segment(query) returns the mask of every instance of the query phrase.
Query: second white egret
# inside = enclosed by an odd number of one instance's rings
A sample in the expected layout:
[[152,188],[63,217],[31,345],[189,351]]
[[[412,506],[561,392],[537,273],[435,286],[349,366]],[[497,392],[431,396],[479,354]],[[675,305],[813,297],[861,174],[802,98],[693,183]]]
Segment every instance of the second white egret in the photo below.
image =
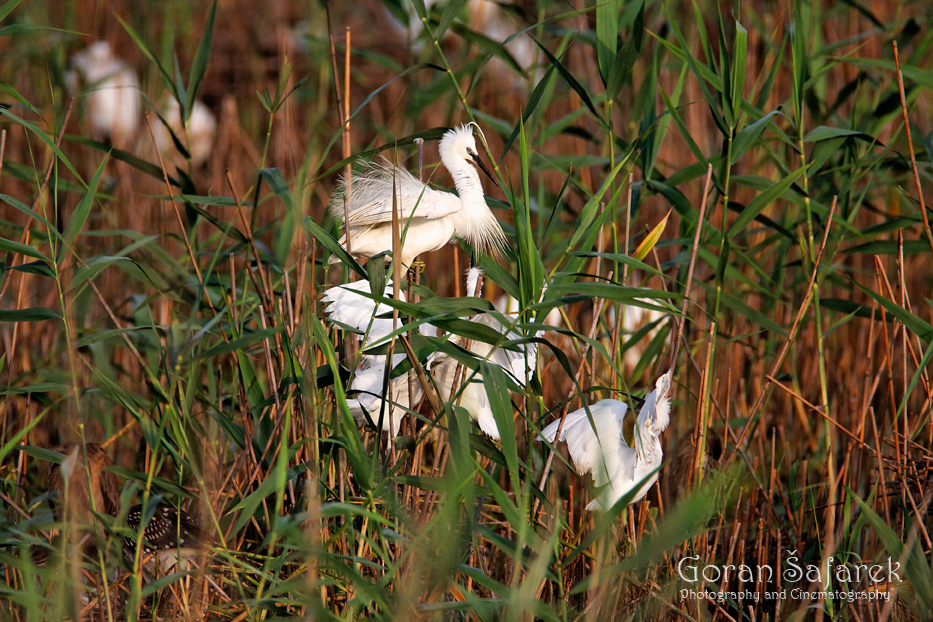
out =
[[[367,423],[367,416],[385,432],[397,437],[402,419],[422,401],[423,393],[420,381],[406,373],[386,382],[386,355],[361,354],[352,380],[348,388],[357,394],[355,398],[347,399],[347,405],[355,420],[361,424]],[[322,298],[327,319],[356,331],[363,348],[379,345],[398,325],[390,316],[392,308],[384,303],[379,303],[363,295],[371,292],[370,281],[361,280],[329,289]],[[393,369],[407,357],[403,354],[393,354],[391,360]],[[382,295],[387,298],[393,295],[393,283],[388,281]],[[427,334],[435,334],[435,328],[427,324],[421,324],[421,331]],[[405,300],[405,292],[399,291],[399,299]]]
[[[213,153],[217,131],[217,119],[205,104],[199,100],[194,101],[188,121],[188,129],[186,133],[181,114],[181,108],[177,99],[169,94],[161,108],[161,114],[165,123],[158,117],[153,118],[153,128],[157,147],[163,155],[180,156],[174,145],[172,134],[184,144],[189,153],[192,164],[197,167],[205,164]],[[180,164],[183,160],[179,157],[176,161]]]
[[97,140],[108,140],[115,144],[131,139],[137,131],[141,114],[141,94],[138,77],[131,67],[115,56],[109,43],[105,41],[98,41],[73,57],[72,66],[81,76],[87,89],[86,100],[89,119],[93,137]]
[[[467,411],[483,432],[495,440],[500,440],[500,435],[481,374],[465,368],[455,359],[443,352],[438,352],[430,356],[427,366],[433,375],[441,400],[452,399]],[[481,341],[468,340],[454,334],[450,342],[460,346],[468,345],[468,350],[477,358],[499,366],[520,386],[524,387],[528,378],[532,376],[537,364],[537,346],[534,342],[521,344],[514,349],[507,349]],[[523,337],[492,313],[482,313],[472,317],[469,321],[487,326],[503,336],[503,340],[513,341]],[[482,271],[474,266],[467,272],[466,293],[470,297],[479,295],[478,289]],[[462,386],[458,384],[457,370],[462,369]]]
[[671,386],[672,369],[656,380],[655,390],[646,396],[638,417],[634,437],[634,448],[629,447],[622,435],[623,421],[628,408],[625,402],[608,398],[589,406],[589,414],[582,408],[567,415],[559,439],[557,435],[560,420],[554,421],[542,430],[541,437],[551,442],[566,441],[570,455],[576,470],[579,474],[591,473],[596,487],[603,487],[598,497],[586,506],[587,510],[609,510],[617,501],[637,487],[630,503],[640,501],[656,481],[663,456],[659,437],[669,423],[670,407],[669,391]]
[[[456,374],[459,364],[457,360],[442,352],[438,352],[431,356],[428,366],[434,378],[441,400],[452,399],[466,410],[484,433],[496,440],[500,440],[500,435],[487,394],[487,389],[483,383],[483,376],[464,367],[463,384],[459,391],[459,401],[456,394],[451,395],[457,379]],[[536,368],[537,346],[533,343],[519,345],[517,350],[509,350],[480,341],[472,340],[468,349],[477,359],[484,360],[502,367],[507,374],[521,386],[525,385],[527,377],[531,376]],[[470,321],[485,325],[502,334],[504,339],[511,340],[519,339],[521,335],[505,326],[493,314],[485,313],[472,317]],[[451,342],[461,346],[465,340],[458,336],[454,336]]]

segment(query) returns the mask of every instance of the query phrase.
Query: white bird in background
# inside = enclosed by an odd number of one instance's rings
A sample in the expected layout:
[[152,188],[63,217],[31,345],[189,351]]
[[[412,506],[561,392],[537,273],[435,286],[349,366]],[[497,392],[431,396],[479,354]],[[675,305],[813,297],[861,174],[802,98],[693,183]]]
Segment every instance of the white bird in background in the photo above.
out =
[[641,500],[657,479],[663,455],[659,437],[669,423],[670,407],[669,395],[673,370],[669,370],[656,381],[655,389],[646,396],[638,417],[635,431],[634,448],[629,447],[622,436],[623,421],[628,408],[627,403],[613,399],[604,399],[589,407],[589,415],[585,408],[569,413],[566,417],[559,439],[555,439],[561,420],[554,421],[543,429],[540,436],[552,443],[558,440],[567,442],[569,453],[578,474],[591,473],[596,487],[604,487],[597,497],[586,506],[587,510],[608,510],[620,499],[633,490],[644,480],[631,499],[631,503]]
[[138,78],[133,70],[125,63],[115,57],[109,43],[105,41],[98,41],[72,58],[72,66],[82,77],[87,89],[86,104],[93,137],[97,140],[108,140],[115,145],[133,137],[139,125],[141,110],[141,96]]
[[217,129],[217,122],[215,116],[205,104],[199,100],[195,100],[189,117],[187,137],[183,126],[179,101],[172,96],[168,96],[161,108],[161,114],[166,123],[157,117],[153,119],[153,129],[157,147],[163,155],[179,155],[172,138],[173,133],[186,147],[190,155],[193,166],[197,168],[206,163],[213,152]]
[[[631,304],[622,305],[621,325],[624,347],[623,359],[626,370],[630,371],[635,369],[643,356],[647,346],[660,331],[664,319],[668,317],[668,313],[656,308],[648,308]],[[617,320],[617,306],[612,306],[606,315],[607,326],[615,327]],[[643,297],[636,297],[634,301],[658,307],[659,302],[651,298]],[[637,341],[632,341],[637,333],[650,325],[646,332],[638,337]],[[642,287],[636,282],[633,287]]]
[[[464,366],[462,370],[462,389],[459,396],[451,394],[457,378],[458,361],[440,351],[430,357],[427,366],[433,375],[441,400],[452,399],[467,411],[483,432],[495,440],[500,440],[500,434],[489,401],[482,375]],[[525,387],[527,378],[532,376],[537,364],[537,343],[520,344],[515,350],[509,350],[480,341],[470,340],[468,350],[477,358],[499,366],[520,386]],[[494,314],[482,313],[469,320],[484,325],[503,335],[503,340],[516,340],[523,336],[501,322]],[[466,292],[468,296],[476,295],[477,283],[482,271],[474,267],[468,271]],[[459,336],[453,336],[451,342],[462,347],[466,340]]]
[[[386,356],[361,354],[359,362],[349,389],[358,393],[356,398],[347,400],[348,408],[358,423],[363,424],[367,422],[366,412],[372,421],[378,425],[381,419],[382,430],[397,437],[402,419],[422,401],[423,390],[419,381],[407,373],[390,380],[390,395],[385,395]],[[333,322],[347,326],[359,333],[358,337],[363,348],[377,345],[397,328],[396,323],[391,317],[392,307],[383,303],[378,303],[360,294],[370,292],[370,282],[363,280],[330,288],[322,298],[326,316]],[[407,357],[403,354],[392,354],[393,369]],[[390,280],[385,287],[384,297],[393,297],[393,285]],[[423,333],[433,335],[435,329],[424,323],[421,327]],[[399,291],[399,299],[405,301],[405,292]]]
[[346,233],[339,242],[346,248],[348,235],[350,252],[354,257],[367,258],[392,249],[393,187],[396,194],[402,243],[401,258],[403,265],[409,266],[419,254],[443,248],[454,236],[462,237],[480,251],[495,253],[505,244],[505,237],[500,225],[486,203],[477,167],[493,179],[491,174],[477,154],[472,128],[476,123],[468,123],[445,133],[438,144],[441,161],[453,178],[458,195],[432,189],[403,169],[394,166],[386,159],[363,164],[363,169],[353,177],[348,193],[346,177],[331,199],[329,210],[333,217],[344,220],[344,196],[347,196],[348,222],[344,223]]
[[[502,42],[529,25],[523,22],[512,6],[492,0],[468,0],[459,13],[458,20],[470,29],[494,42]],[[527,87],[519,77],[523,74],[536,84],[545,73],[536,61],[538,53],[536,44],[529,35],[514,38],[503,46],[521,71],[520,75],[497,54],[489,59],[486,71],[490,71],[498,86],[507,88]],[[416,11],[411,9],[408,23],[399,23],[395,14],[386,8],[385,13],[393,30],[397,29],[411,42],[412,50],[420,54],[426,39],[422,34],[425,27]],[[425,0],[424,4],[429,14],[434,10],[438,12],[444,9],[440,0]],[[456,38],[453,29],[447,29],[441,40]]]

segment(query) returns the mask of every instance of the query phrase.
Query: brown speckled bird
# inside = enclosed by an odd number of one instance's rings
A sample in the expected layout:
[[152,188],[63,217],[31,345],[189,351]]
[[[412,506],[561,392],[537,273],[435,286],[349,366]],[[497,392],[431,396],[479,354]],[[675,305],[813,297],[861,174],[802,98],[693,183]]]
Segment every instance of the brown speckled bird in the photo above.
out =
[[[142,504],[131,508],[127,516],[127,527],[138,533],[142,528],[142,565],[144,573],[148,579],[173,573],[187,571],[193,568],[199,551],[205,546],[205,537],[196,519],[184,511],[167,504],[159,503],[150,519],[142,527],[144,520]],[[133,565],[138,541],[133,537],[124,537],[124,554],[131,565]]]
[[[89,443],[84,446],[75,444],[66,446],[63,452],[65,459],[60,465],[52,465],[48,480],[50,503],[57,521],[66,520],[85,525],[91,525],[93,520],[92,507],[98,512],[114,516],[118,515],[120,491],[117,476],[106,468],[114,465],[110,457],[98,444]],[[144,521],[142,504],[129,509],[125,524],[134,532],[139,532],[144,522],[142,557],[142,569],[148,579],[190,569],[199,548],[203,547],[204,535],[196,520],[184,511],[164,503],[158,503],[150,519]],[[123,542],[123,554],[132,566],[136,549],[136,537],[126,536]]]

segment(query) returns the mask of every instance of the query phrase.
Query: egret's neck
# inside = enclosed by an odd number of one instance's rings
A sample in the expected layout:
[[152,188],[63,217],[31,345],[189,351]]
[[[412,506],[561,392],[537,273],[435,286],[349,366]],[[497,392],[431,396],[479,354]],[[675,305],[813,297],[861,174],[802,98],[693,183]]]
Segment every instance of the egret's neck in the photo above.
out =
[[477,201],[485,202],[483,188],[479,175],[476,169],[465,161],[460,159],[450,162],[442,158],[443,163],[451,175],[453,179],[455,187],[460,198],[466,205]]
[[[501,227],[486,203],[479,175],[476,169],[466,161],[458,158],[447,158],[442,157],[442,161],[452,176],[459,197],[464,207],[451,217],[457,220],[456,233],[467,240],[481,251],[493,252],[505,242]],[[453,163],[447,161],[453,159]]]
[[663,451],[659,437],[648,428],[640,426],[635,432],[634,444],[638,460],[645,462],[653,467],[658,466],[663,458]]
[[670,401],[666,394],[658,395],[653,392],[647,396],[638,418],[635,433],[635,447],[639,459],[652,462],[655,467],[662,461],[663,451],[659,438],[669,423]]

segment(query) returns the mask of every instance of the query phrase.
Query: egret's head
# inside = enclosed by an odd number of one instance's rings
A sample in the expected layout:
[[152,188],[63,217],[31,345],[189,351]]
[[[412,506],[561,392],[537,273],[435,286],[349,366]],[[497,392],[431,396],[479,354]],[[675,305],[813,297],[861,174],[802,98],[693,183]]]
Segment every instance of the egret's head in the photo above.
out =
[[672,376],[673,369],[659,377],[656,382],[655,391],[655,405],[656,411],[654,424],[653,426],[658,433],[662,432],[669,424],[670,410],[670,402],[669,393],[671,388]]
[[658,378],[655,387],[656,395],[660,398],[665,396],[669,393],[671,386],[673,369],[669,371]]
[[98,41],[87,47],[87,52],[89,60],[95,62],[103,62],[113,58],[113,51],[108,41]]
[[110,45],[107,41],[97,41],[84,50],[75,54],[72,58],[72,66],[80,72],[87,78],[88,74],[95,75],[95,68],[107,65],[113,61],[113,54]]
[[439,154],[446,167],[451,170],[451,163],[459,160],[468,162],[481,170],[498,186],[497,182],[479,156],[472,128],[480,129],[477,124],[471,122],[450,130],[444,134],[439,143]]

